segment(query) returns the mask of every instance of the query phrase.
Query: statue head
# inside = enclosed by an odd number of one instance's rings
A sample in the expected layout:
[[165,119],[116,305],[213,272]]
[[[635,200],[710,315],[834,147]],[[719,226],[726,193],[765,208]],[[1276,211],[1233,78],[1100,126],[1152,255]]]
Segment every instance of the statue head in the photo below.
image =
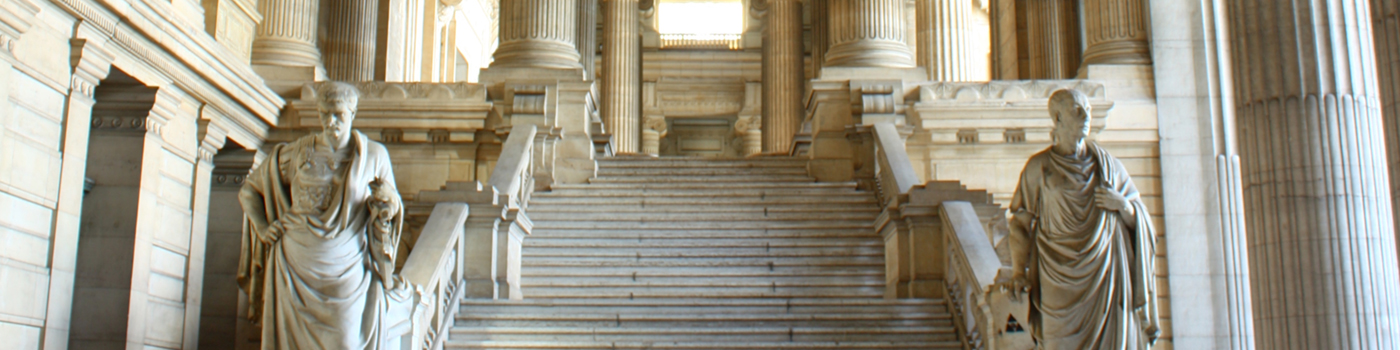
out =
[[356,113],[359,94],[358,90],[352,85],[341,82],[331,82],[323,86],[320,92],[320,98],[318,102],[320,121],[323,128],[321,136],[330,146],[340,149],[348,145],[351,136],[352,124]]
[[1051,134],[1052,138],[1053,148],[1058,152],[1065,155],[1076,154],[1083,149],[1084,143],[1090,131],[1089,121],[1091,108],[1087,96],[1078,90],[1070,89],[1061,89],[1053,93],[1049,99],[1049,111],[1054,124]]

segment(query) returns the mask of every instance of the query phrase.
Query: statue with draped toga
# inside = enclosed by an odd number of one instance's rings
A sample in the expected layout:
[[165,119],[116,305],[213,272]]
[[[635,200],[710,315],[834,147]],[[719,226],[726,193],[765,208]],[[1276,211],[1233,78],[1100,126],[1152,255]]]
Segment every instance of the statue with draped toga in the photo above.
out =
[[247,219],[238,272],[239,286],[249,295],[249,317],[262,325],[262,349],[380,349],[393,340],[387,332],[390,301],[404,299],[409,289],[395,273],[395,257],[403,222],[403,205],[396,190],[389,156],[384,146],[351,128],[358,102],[358,90],[346,83],[327,83],[319,90],[319,111],[322,130],[289,143],[277,145],[266,151],[266,158],[250,173],[239,195]]
[[1148,349],[1159,335],[1156,286],[1154,277],[1155,233],[1150,215],[1124,166],[1098,144],[1086,140],[1089,133],[1090,105],[1087,96],[1076,90],[1060,90],[1051,95],[1049,108],[1053,121],[1052,146],[1032,156],[1023,169],[1010,208],[1012,213],[1010,243],[1013,275],[1004,283],[1005,288],[1028,293],[1030,301],[1030,324],[1038,349]]

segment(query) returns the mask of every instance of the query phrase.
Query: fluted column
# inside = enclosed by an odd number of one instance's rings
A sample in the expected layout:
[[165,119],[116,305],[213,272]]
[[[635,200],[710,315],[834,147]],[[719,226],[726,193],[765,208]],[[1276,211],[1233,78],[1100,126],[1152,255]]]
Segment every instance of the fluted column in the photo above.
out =
[[766,13],[767,21],[766,44],[763,49],[763,82],[764,94],[767,98],[762,103],[762,123],[763,137],[762,148],[765,153],[787,153],[791,149],[793,137],[799,128],[805,113],[802,104],[803,83],[804,75],[802,37],[803,33],[801,0],[769,0]]
[[843,67],[876,67],[911,68],[915,66],[912,54],[909,49],[906,36],[904,0],[827,0],[827,9],[829,17],[828,30],[830,45],[826,54],[824,66]]
[[256,34],[251,51],[251,63],[255,65],[269,65],[299,67],[315,67],[322,57],[317,47],[317,13],[319,13],[319,0],[262,0],[258,2],[258,9],[264,20],[257,26]]
[[325,60],[325,64],[328,78],[332,80],[357,82],[375,80],[376,41],[377,37],[378,1],[372,0],[330,0]]
[[576,45],[580,56],[579,60],[585,72],[585,79],[590,80],[596,79],[596,52],[597,48],[598,0],[578,0],[578,6],[577,14],[578,18],[578,25]]
[[1028,67],[1029,79],[1065,79],[1074,77],[1077,73],[1081,60],[1078,36],[1077,16],[1074,7],[1074,0],[1038,0],[1034,1],[1026,1],[1027,48],[1029,52]]
[[603,121],[609,133],[613,135],[615,152],[621,154],[637,153],[640,134],[640,56],[639,9],[637,0],[601,0],[604,19],[603,25],[602,72],[601,85],[603,102],[600,109]]
[[1083,13],[1086,47],[1083,57],[1083,64],[1149,64],[1151,60],[1145,9],[1146,2],[1139,0],[1083,0],[1084,9]]
[[1400,3],[1387,0],[1371,0],[1374,39],[1382,106],[1384,117],[1384,127],[1388,148],[1388,160],[1391,182],[1392,208],[1397,230],[1400,230],[1400,201],[1400,173],[1400,85],[1400,46]]
[[579,53],[575,46],[577,27],[577,0],[500,0],[500,44],[493,56],[494,60],[492,67],[572,69],[581,68]]
[[1400,349],[1400,284],[1385,155],[1379,97],[1367,0],[1300,1],[1230,0],[1227,5],[1239,137],[1256,344],[1261,349]]
[[809,0],[808,4],[810,8],[811,24],[811,39],[810,46],[812,61],[812,68],[813,72],[819,72],[825,61],[825,55],[828,50],[829,42],[829,23],[828,0]]
[[927,69],[931,80],[938,81],[966,81],[969,75],[968,38],[968,24],[971,8],[971,0],[921,0],[916,2],[918,36],[918,63]]

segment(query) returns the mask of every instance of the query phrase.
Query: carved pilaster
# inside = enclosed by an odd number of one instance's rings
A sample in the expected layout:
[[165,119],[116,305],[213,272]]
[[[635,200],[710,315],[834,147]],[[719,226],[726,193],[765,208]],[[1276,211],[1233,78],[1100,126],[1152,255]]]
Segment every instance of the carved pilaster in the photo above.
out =
[[614,151],[619,154],[638,153],[638,143],[641,106],[639,98],[639,92],[641,81],[640,69],[638,0],[601,0],[603,8],[603,60],[601,84],[601,113],[604,125],[614,138]]
[[1230,35],[1235,116],[1238,122],[1242,182],[1256,342],[1259,349],[1396,348],[1400,343],[1395,321],[1400,315],[1400,285],[1390,196],[1386,172],[1383,132],[1372,40],[1361,39],[1371,36],[1370,10],[1365,0],[1340,0],[1321,2],[1292,2],[1241,0],[1225,2]]
[[842,67],[877,67],[910,68],[915,66],[912,54],[909,49],[905,21],[905,0],[828,0],[828,20],[829,50],[825,55],[825,66]]
[[927,0],[917,1],[918,55],[919,64],[927,69],[932,81],[966,81],[969,73],[968,40],[968,25],[972,2],[965,0]]
[[114,56],[109,51],[85,39],[71,39],[70,63],[73,69],[70,85],[72,96],[80,96],[89,100],[93,100],[95,90],[99,83],[108,76]]
[[1145,6],[1146,2],[1138,0],[1083,0],[1083,16],[1087,49],[1083,54],[1083,65],[1098,64],[1150,64],[1151,60]]
[[375,70],[378,10],[378,0],[332,0],[329,13],[325,61],[327,77],[332,80],[357,82],[375,80]]
[[770,0],[766,11],[767,21],[767,42],[763,50],[763,91],[764,99],[763,108],[762,129],[768,131],[763,136],[763,151],[771,153],[786,153],[790,151],[793,137],[799,127],[805,113],[802,103],[804,73],[802,39],[803,32],[801,2],[797,0]]
[[501,0],[500,43],[494,55],[493,67],[576,69],[581,68],[578,51],[575,47],[577,24],[577,0]]
[[11,0],[7,1],[0,1],[0,52],[9,55],[13,53],[14,47],[20,36],[29,30],[40,8],[33,0]]
[[317,46],[317,31],[319,7],[320,0],[258,0],[258,10],[264,18],[258,26],[251,51],[251,64],[296,67],[314,67],[320,63],[321,54]]
[[752,156],[762,153],[762,139],[761,118],[758,116],[741,116],[737,118],[734,128],[735,136],[741,137],[742,143],[741,154],[745,156]]
[[660,143],[660,139],[666,136],[668,129],[665,116],[646,116],[644,124],[641,133],[642,138],[641,149],[641,153],[651,156],[655,156],[659,155]]

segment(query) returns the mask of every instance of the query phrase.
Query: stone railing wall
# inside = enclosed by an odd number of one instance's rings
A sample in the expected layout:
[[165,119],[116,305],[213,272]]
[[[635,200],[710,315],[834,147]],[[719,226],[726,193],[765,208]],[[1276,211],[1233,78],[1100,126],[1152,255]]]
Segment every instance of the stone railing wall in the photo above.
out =
[[944,275],[948,301],[953,311],[955,322],[966,348],[975,349],[1019,350],[1033,348],[1028,315],[1028,297],[1024,292],[1014,295],[999,288],[996,284],[1009,276],[1010,268],[1004,266],[984,229],[984,225],[972,203],[960,201],[947,201],[940,204],[941,225],[946,249],[946,271]]
[[459,308],[458,303],[466,289],[463,266],[466,250],[464,239],[465,225],[468,214],[468,204],[459,202],[442,202],[435,205],[426,224],[414,245],[415,249],[409,255],[400,273],[406,282],[417,288],[419,301],[409,320],[413,327],[404,335],[401,349],[441,349]]

